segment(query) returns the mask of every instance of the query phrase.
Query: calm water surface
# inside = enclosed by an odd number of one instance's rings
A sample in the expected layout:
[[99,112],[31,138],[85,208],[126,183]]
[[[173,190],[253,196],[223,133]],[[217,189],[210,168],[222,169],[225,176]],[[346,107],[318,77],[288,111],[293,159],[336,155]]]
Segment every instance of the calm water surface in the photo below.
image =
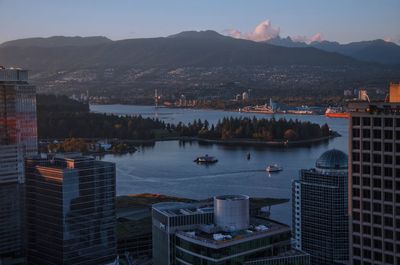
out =
[[[323,116],[275,115],[275,118],[297,119],[322,124],[326,123],[334,130],[339,132],[342,136],[325,143],[309,147],[287,148],[278,148],[236,147],[217,145],[201,145],[196,142],[183,144],[178,141],[158,142],[153,146],[140,147],[137,153],[129,155],[106,155],[103,159],[107,161],[115,162],[117,166],[117,191],[119,195],[145,192],[162,194],[199,199],[221,194],[243,194],[262,197],[291,198],[291,180],[297,178],[300,169],[313,167],[317,158],[325,151],[334,148],[347,152],[348,121],[344,119],[330,119]],[[154,106],[111,105],[91,105],[91,112],[112,113],[123,115],[141,115],[145,117],[158,118],[170,123],[191,122],[195,119],[207,119],[210,123],[214,123],[226,116],[272,117],[271,115],[243,113],[212,110],[201,110],[161,108],[155,111]],[[273,207],[272,212],[272,217],[289,225],[291,221],[291,203]],[[197,157],[206,154],[216,156],[220,162],[210,166],[198,165],[192,161]],[[282,172],[270,175],[264,170],[269,163],[279,163],[285,168]],[[251,160],[246,159],[247,153],[251,153]]]

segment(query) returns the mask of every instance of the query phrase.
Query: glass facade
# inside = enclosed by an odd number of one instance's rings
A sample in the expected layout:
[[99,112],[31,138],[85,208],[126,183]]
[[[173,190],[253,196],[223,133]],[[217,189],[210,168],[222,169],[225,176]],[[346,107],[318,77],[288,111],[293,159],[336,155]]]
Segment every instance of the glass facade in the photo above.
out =
[[115,228],[116,224],[115,207],[115,165],[112,163],[96,161],[92,158],[79,156],[70,158],[38,159],[26,159],[26,183],[28,250],[28,263],[33,265],[60,264],[107,264],[113,262],[116,258],[116,243]]
[[22,256],[23,244],[23,232],[24,232],[22,219],[24,214],[24,168],[23,164],[25,156],[35,155],[37,151],[36,99],[35,87],[28,84],[28,72],[25,70],[0,68],[0,195],[0,264]]
[[292,190],[293,210],[293,223],[294,237],[296,240],[296,247],[309,254],[311,258],[311,264],[320,265],[333,265],[337,261],[345,261],[349,259],[348,210],[348,196],[347,192],[348,178],[348,174],[347,167],[348,163],[347,155],[340,151],[336,150],[331,150],[324,153],[316,163],[316,169],[305,170],[301,170],[299,180],[294,181]]

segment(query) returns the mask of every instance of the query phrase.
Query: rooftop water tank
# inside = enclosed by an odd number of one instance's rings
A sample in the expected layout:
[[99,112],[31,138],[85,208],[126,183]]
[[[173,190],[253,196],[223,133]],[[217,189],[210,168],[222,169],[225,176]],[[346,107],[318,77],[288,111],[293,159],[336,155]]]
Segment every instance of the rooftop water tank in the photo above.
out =
[[223,195],[214,197],[214,219],[215,225],[221,229],[222,231],[229,232],[240,230],[248,229],[249,225],[249,196],[243,195]]

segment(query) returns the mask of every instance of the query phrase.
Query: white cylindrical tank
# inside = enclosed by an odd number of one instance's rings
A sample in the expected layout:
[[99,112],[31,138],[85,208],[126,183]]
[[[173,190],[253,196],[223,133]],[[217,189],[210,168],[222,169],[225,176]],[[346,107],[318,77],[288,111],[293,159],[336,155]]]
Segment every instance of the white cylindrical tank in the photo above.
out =
[[221,229],[226,232],[230,232],[239,230],[248,229],[250,221],[249,210],[249,196],[243,195],[223,195],[214,197],[214,219],[215,225]]

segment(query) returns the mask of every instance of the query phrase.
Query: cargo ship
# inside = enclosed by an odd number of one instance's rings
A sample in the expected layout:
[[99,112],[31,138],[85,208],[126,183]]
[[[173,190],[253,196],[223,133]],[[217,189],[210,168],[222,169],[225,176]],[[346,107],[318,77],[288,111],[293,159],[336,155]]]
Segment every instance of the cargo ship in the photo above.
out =
[[331,118],[349,118],[350,115],[349,112],[344,111],[342,108],[336,108],[328,107],[325,112],[325,116]]

